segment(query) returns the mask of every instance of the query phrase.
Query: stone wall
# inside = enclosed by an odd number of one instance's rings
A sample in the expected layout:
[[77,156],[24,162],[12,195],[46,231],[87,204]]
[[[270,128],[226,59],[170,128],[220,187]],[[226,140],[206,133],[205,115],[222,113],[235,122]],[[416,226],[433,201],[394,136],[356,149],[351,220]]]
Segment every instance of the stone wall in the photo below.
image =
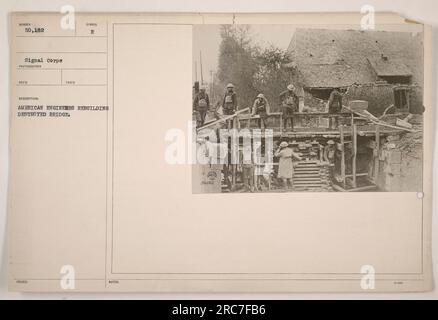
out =
[[403,133],[399,135],[391,135],[382,140],[383,144],[379,154],[380,164],[380,173],[377,183],[380,188],[385,191],[398,192],[417,192],[422,190],[422,140],[421,133]]

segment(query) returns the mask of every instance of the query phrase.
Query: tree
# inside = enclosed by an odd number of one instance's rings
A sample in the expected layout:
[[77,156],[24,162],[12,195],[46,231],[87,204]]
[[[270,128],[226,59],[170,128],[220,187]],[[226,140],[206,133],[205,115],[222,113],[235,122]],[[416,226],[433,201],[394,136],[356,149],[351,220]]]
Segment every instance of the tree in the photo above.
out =
[[259,91],[264,93],[264,94],[270,102],[271,108],[275,110],[277,105],[279,93],[282,92],[291,81],[291,72],[283,66],[291,62],[290,58],[286,50],[284,50],[272,46],[262,50],[259,49],[256,55],[256,60],[258,67],[258,69],[254,76],[254,85]]
[[234,83],[238,99],[239,108],[244,108],[252,105],[252,101],[257,91],[253,86],[252,79],[258,68],[255,60],[253,56],[254,49],[251,45],[249,30],[249,26],[241,25],[225,25],[221,27],[221,35],[222,41],[219,50],[218,79],[223,89],[229,83]]
[[284,91],[291,78],[290,72],[283,66],[291,61],[287,52],[288,51],[272,46],[263,49],[253,44],[251,40],[250,27],[247,25],[222,25],[220,31],[222,40],[220,45],[218,61],[217,84],[223,92],[226,84],[232,82],[235,86],[238,99],[239,108],[251,107],[255,98],[258,93],[264,93],[270,102],[272,108],[275,110],[280,92]]

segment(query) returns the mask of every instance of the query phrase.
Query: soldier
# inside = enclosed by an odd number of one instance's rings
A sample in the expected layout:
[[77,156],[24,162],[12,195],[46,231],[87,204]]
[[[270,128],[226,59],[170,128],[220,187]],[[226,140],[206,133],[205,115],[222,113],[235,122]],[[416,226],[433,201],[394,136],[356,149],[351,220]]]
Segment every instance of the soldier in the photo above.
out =
[[333,140],[329,140],[328,139],[327,144],[324,148],[324,152],[323,159],[330,164],[334,164],[335,158],[335,154],[336,150],[335,147],[335,143]]
[[268,101],[262,93],[260,93],[255,100],[253,105],[252,112],[251,116],[258,115],[259,115],[258,124],[258,125],[261,130],[262,126],[262,121],[263,123],[263,128],[266,129],[266,120],[270,113],[270,107]]
[[[234,91],[234,85],[230,82],[226,87],[226,91],[223,99],[222,106],[223,114],[226,115],[232,115],[236,112],[237,106],[237,96],[235,92]],[[227,121],[229,130],[231,127],[231,123],[234,123],[234,118],[233,121]]]
[[200,119],[200,124],[198,125],[202,126],[204,124],[206,115],[210,106],[209,96],[206,92],[206,87],[202,86],[200,89],[199,93],[197,93],[194,99],[193,104],[193,109],[197,111],[199,113]]
[[234,85],[230,83],[226,86],[226,91],[223,100],[222,106],[224,115],[230,115],[234,114],[237,108],[237,97],[235,92],[234,91]]
[[294,129],[293,118],[293,114],[297,111],[298,107],[298,101],[299,101],[298,97],[295,92],[295,87],[291,84],[287,86],[287,90],[281,93],[280,96],[281,105],[283,122],[283,130],[286,130],[288,120],[290,121],[292,130]]
[[328,139],[327,144],[324,148],[323,158],[329,165],[330,178],[333,179],[334,177],[334,170],[335,162],[336,150],[335,143],[333,140],[329,140]]
[[297,153],[289,146],[288,142],[284,141],[280,143],[279,148],[275,151],[274,156],[279,158],[278,166],[278,170],[277,177],[283,181],[283,185],[285,189],[288,189],[288,183],[292,188],[293,182],[292,183],[294,169],[293,158],[300,160],[302,160],[301,154]]
[[255,167],[254,162],[252,148],[251,144],[247,144],[249,145],[244,145],[240,153],[240,160],[242,171],[242,180],[246,191],[254,192],[254,171]]
[[343,95],[340,88],[335,88],[331,93],[329,97],[328,104],[328,112],[332,114],[341,112],[342,108],[342,99]]
[[[342,108],[342,99],[345,93],[345,90],[340,88],[335,88],[331,93],[329,97],[328,104],[328,110],[329,114],[336,114],[341,112]],[[337,128],[338,124],[337,118],[333,117],[330,117],[330,128],[335,129]]]

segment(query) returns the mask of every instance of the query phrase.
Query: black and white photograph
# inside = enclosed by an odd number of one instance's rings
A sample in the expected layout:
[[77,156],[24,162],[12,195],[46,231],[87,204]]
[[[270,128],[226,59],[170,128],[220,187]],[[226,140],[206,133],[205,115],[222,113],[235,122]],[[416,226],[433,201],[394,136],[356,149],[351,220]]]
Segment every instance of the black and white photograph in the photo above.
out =
[[329,28],[289,25],[203,25],[193,26],[193,47],[192,120],[196,127],[194,139],[196,144],[197,161],[192,170],[193,193],[337,192],[421,192],[423,163],[423,95],[424,83],[423,32],[393,28],[374,30],[361,30],[359,26],[338,26]]

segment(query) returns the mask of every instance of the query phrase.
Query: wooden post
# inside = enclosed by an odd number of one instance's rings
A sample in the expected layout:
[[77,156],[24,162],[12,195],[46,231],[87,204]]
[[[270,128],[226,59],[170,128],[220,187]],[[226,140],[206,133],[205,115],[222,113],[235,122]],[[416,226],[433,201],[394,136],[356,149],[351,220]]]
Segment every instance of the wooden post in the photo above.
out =
[[231,181],[232,186],[231,188],[233,192],[236,188],[236,180],[237,168],[237,164],[240,163],[240,156],[239,147],[240,143],[238,134],[237,129],[233,129],[231,132],[230,136],[231,150],[231,165],[230,163],[231,169],[232,179]]
[[357,151],[357,126],[355,123],[352,128],[352,150],[353,154],[352,159],[352,185],[355,189],[357,187],[356,178],[356,171]]
[[345,151],[344,132],[344,128],[343,126],[339,126],[340,134],[341,153],[341,177],[344,189],[346,186],[345,167]]
[[284,114],[280,113],[280,132],[283,132],[283,115]]
[[375,141],[376,143],[374,153],[374,176],[373,178],[375,183],[377,184],[380,168],[379,167],[380,162],[379,158],[380,144],[380,128],[377,124],[376,126],[375,135]]

